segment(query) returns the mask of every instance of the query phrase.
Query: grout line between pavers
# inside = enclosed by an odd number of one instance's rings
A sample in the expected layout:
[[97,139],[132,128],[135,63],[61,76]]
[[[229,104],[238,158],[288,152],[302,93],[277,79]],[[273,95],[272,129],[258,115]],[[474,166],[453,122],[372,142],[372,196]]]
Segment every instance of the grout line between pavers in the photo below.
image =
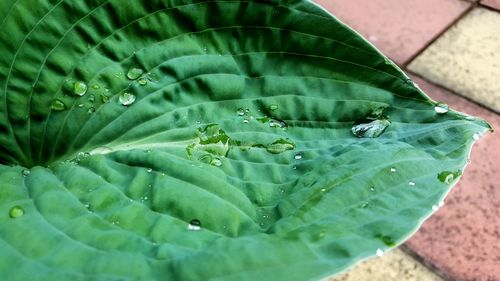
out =
[[419,254],[415,251],[405,244],[404,244],[399,247],[404,253],[408,255],[412,258],[417,262],[432,272],[445,281],[456,281],[455,279],[444,271],[439,268],[431,262],[427,260],[424,256]]
[[497,111],[474,100],[469,97],[459,93],[443,85],[438,82],[435,82],[430,80],[423,75],[420,74],[412,71],[406,67],[402,69],[405,71],[405,72],[417,77],[436,87],[440,88],[449,92],[452,94],[464,99],[490,112],[500,115],[500,112]]
[[476,3],[471,3],[467,1],[463,1],[466,2],[471,5],[466,9],[455,19],[442,29],[442,31],[435,36],[425,45],[419,50],[402,63],[402,68],[407,68],[409,64],[419,56],[430,46],[438,40],[442,35],[448,31],[454,26],[462,19],[469,14],[472,10],[478,6],[478,4]]

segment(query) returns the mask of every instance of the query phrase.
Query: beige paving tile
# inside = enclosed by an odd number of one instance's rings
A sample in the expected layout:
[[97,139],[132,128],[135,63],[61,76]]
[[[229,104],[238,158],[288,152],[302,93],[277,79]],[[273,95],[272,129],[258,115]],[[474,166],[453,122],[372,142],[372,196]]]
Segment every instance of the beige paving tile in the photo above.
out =
[[456,92],[480,103],[500,113],[500,13],[482,8],[476,8],[443,35],[410,64],[409,69],[436,83],[444,86]]
[[442,279],[408,255],[399,249],[396,249],[387,253],[382,257],[371,259],[360,264],[349,271],[337,277],[330,278],[324,281],[403,281],[444,281]]

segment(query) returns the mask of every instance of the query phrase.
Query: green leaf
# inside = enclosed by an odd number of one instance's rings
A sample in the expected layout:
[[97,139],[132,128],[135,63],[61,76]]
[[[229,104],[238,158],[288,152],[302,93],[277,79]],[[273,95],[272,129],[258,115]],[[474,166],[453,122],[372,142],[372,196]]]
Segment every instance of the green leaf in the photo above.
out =
[[476,137],[490,128],[484,121],[458,113],[430,100],[405,74],[360,36],[313,3],[305,0],[270,1],[120,0],[2,0],[0,4],[0,195],[0,274],[7,280],[313,280],[340,272],[356,262],[401,243],[413,233],[459,178]]

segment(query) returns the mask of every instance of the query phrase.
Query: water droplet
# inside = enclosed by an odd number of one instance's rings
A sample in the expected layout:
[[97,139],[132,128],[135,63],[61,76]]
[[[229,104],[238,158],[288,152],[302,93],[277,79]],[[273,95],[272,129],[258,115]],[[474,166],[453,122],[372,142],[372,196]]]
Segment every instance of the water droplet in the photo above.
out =
[[51,109],[57,111],[62,111],[66,109],[66,107],[64,103],[60,100],[58,99],[56,99],[52,101],[51,105]]
[[201,124],[201,121],[197,120],[199,121],[194,122],[197,124]]
[[274,154],[278,154],[282,153],[286,151],[295,149],[295,145],[291,140],[287,139],[280,139],[266,146],[267,153],[268,152]]
[[474,133],[473,136],[474,141],[475,140],[479,140],[481,138],[481,134],[479,133]]
[[361,208],[366,208],[370,205],[369,204],[368,202],[364,202],[361,206]]
[[470,164],[471,164],[471,159],[470,158],[466,160],[468,161],[465,163]]
[[237,115],[242,116],[246,115],[245,114],[245,110],[242,108],[238,108],[236,112],[237,112]]
[[368,123],[358,124],[359,125],[354,125],[351,130],[353,134],[357,137],[362,138],[375,138],[380,136],[391,123],[388,120],[384,119],[378,119]]
[[300,154],[296,154],[294,157],[295,160],[301,160],[302,159],[302,155]]
[[243,121],[244,124],[248,124],[249,122],[249,120],[245,118]]
[[278,110],[279,106],[275,104],[273,104],[269,106],[269,110],[271,111],[275,111]]
[[146,78],[143,77],[139,79],[138,82],[141,86],[143,86],[147,85],[148,81]]
[[25,177],[26,177],[30,174],[30,170],[29,169],[25,169],[22,171],[22,175]]
[[326,190],[326,188],[322,188],[321,191],[321,192],[325,192]]
[[211,165],[219,167],[222,166],[222,162],[221,159],[214,157],[210,162]]
[[415,183],[410,181],[408,184],[410,186],[415,186]]
[[139,78],[144,72],[144,70],[137,68],[131,68],[127,73],[127,78],[131,80],[135,80]]
[[78,108],[83,108],[84,106],[83,102],[82,104],[81,102],[79,105],[78,103]]
[[92,93],[90,96],[89,94],[88,101],[92,103],[95,101],[95,97]]
[[432,208],[433,211],[437,211],[439,208],[439,206],[435,205],[433,205]]
[[376,254],[378,257],[382,257],[384,255],[384,251],[381,249],[377,249]]
[[394,173],[398,171],[397,170],[396,168],[390,168],[390,172]]
[[92,88],[98,90],[96,89],[100,89],[100,86],[96,84],[95,83],[92,87]]
[[449,108],[447,104],[443,103],[437,103],[434,108],[435,112],[438,114],[444,114],[448,112],[449,110]]
[[293,166],[292,168],[293,170],[297,170],[297,166]]
[[448,171],[444,171],[438,174],[437,177],[441,182],[448,184],[450,184],[462,174],[460,170],[458,170],[454,172]]
[[78,96],[84,96],[86,93],[88,89],[88,87],[84,82],[78,81],[80,82],[75,82],[73,85],[74,90],[74,94]]
[[94,107],[90,107],[87,112],[88,114],[92,114],[96,112],[94,111],[96,111]]
[[149,199],[148,196],[143,196],[140,198],[141,202],[149,201],[147,200]]
[[127,106],[128,106],[134,103],[136,99],[136,96],[132,94],[125,92],[119,96],[119,101],[122,105]]
[[440,201],[438,204],[438,207],[440,207],[444,206],[444,201]]
[[10,209],[9,214],[10,218],[18,218],[24,215],[24,211],[22,207],[18,206],[15,206]]
[[201,228],[201,222],[199,220],[195,219],[191,220],[188,226],[188,230],[193,231],[199,231]]
[[85,203],[84,206],[86,209],[90,209],[90,203]]
[[375,191],[375,187],[370,187],[370,191],[373,192]]
[[283,121],[274,119],[270,119],[269,122],[269,127],[274,128],[278,128],[285,129],[285,131],[288,127],[287,124]]
[[149,173],[150,173],[154,170],[152,168],[148,168],[145,170]]
[[109,101],[109,97],[107,95],[101,94],[101,97],[100,95],[102,103],[107,103]]

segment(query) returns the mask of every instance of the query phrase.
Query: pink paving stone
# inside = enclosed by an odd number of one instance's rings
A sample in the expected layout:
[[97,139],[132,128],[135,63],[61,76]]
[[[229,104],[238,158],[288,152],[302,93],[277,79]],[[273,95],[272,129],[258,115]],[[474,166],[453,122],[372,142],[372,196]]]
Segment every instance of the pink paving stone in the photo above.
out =
[[498,10],[500,11],[500,0],[484,0],[480,2],[482,4]]
[[405,244],[406,249],[420,257],[428,264],[437,269],[445,279],[460,281],[500,281],[500,275],[500,137],[498,131],[500,131],[500,116],[467,100],[428,83],[415,77],[414,81],[435,100],[445,102],[453,109],[485,119],[496,129],[497,133],[488,133],[474,145],[471,157],[471,163],[466,169],[462,178],[449,194],[443,207],[425,223],[419,231]]
[[465,11],[471,4],[460,0],[359,0],[316,0],[316,2],[324,7],[341,20],[359,32],[398,64],[405,64]]

